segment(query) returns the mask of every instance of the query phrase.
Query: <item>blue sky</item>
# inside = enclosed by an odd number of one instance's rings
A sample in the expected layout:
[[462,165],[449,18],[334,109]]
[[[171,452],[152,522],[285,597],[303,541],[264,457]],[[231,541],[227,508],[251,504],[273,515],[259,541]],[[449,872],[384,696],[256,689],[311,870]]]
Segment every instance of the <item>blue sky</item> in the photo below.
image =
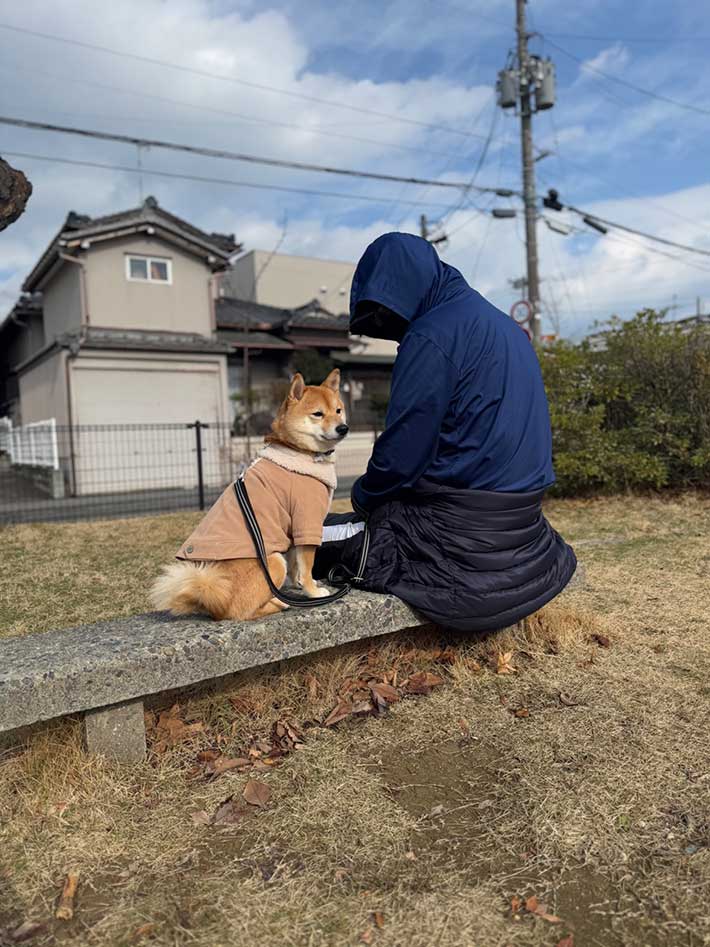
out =
[[[492,141],[475,183],[520,187],[517,119],[494,108],[493,84],[513,42],[514,0],[400,0],[233,2],[128,0],[112,5],[79,0],[28,0],[2,10],[3,22],[348,105],[351,110],[209,78],[0,29],[3,111],[16,116],[342,166],[458,181],[470,179],[488,134]],[[628,82],[710,111],[709,26],[700,0],[662,5],[650,2],[531,0],[528,6],[533,51],[555,59],[558,81],[558,105],[535,118],[535,144],[554,153],[537,164],[539,192],[555,186],[564,200],[629,225],[710,250],[710,166],[705,145],[710,117],[640,94],[584,69],[576,59]],[[441,254],[496,304],[506,309],[516,297],[507,280],[523,274],[522,220],[495,221],[484,211],[507,202],[471,195],[460,208],[458,191],[353,180],[148,150],[141,157],[145,176],[27,159],[10,159],[27,169],[36,189],[25,217],[0,236],[0,317],[10,307],[23,278],[70,209],[97,215],[137,205],[141,193],[153,193],[163,206],[210,230],[235,231],[247,247],[270,249],[283,237],[282,251],[356,260],[370,239],[389,229],[416,230],[420,212],[445,220],[451,241]],[[710,309],[709,260],[665,249],[627,235],[555,234],[539,221],[545,326],[576,338],[614,311],[626,317],[641,306],[673,306],[676,317],[694,311],[696,296]],[[0,150],[136,167],[137,155],[133,147],[1,127]],[[151,177],[149,169],[376,197],[375,202],[322,198]]]

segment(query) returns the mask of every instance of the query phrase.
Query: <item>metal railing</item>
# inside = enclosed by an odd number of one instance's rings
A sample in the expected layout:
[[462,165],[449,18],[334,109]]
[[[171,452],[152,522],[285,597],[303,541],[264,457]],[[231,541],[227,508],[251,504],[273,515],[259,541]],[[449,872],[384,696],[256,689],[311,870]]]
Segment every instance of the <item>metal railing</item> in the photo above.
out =
[[[51,421],[17,428],[0,422],[0,524],[40,521],[59,521],[149,515],[164,512],[206,509],[250,462],[245,438],[233,436],[228,424],[201,419],[181,424],[110,425],[58,425]],[[350,485],[365,468],[371,452],[373,435],[354,433],[337,450],[340,495],[349,495]],[[261,447],[261,438],[252,437],[249,446],[253,454]]]

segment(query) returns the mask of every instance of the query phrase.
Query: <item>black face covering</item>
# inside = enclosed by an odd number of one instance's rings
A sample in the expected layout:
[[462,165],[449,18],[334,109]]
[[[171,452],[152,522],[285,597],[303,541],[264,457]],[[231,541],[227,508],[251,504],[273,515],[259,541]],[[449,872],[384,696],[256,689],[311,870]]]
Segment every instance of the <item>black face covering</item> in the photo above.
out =
[[383,305],[367,300],[358,303],[355,316],[351,321],[350,329],[351,333],[366,335],[372,338],[393,340],[398,342],[402,340],[408,326],[408,321]]

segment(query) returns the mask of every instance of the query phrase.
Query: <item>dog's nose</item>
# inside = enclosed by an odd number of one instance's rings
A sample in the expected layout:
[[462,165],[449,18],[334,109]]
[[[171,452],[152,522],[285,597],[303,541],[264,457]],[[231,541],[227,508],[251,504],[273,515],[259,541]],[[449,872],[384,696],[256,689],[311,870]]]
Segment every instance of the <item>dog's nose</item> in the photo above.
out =
[[347,434],[349,430],[349,426],[346,424],[341,424],[336,427],[336,432],[339,436],[343,437]]

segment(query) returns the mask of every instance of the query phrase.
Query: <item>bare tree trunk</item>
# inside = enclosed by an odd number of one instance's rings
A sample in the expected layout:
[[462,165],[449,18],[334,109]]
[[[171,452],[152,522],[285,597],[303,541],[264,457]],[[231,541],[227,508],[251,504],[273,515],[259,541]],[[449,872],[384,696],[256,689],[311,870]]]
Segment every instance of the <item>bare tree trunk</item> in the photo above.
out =
[[32,193],[32,185],[22,171],[13,168],[0,157],[0,232],[20,217]]

